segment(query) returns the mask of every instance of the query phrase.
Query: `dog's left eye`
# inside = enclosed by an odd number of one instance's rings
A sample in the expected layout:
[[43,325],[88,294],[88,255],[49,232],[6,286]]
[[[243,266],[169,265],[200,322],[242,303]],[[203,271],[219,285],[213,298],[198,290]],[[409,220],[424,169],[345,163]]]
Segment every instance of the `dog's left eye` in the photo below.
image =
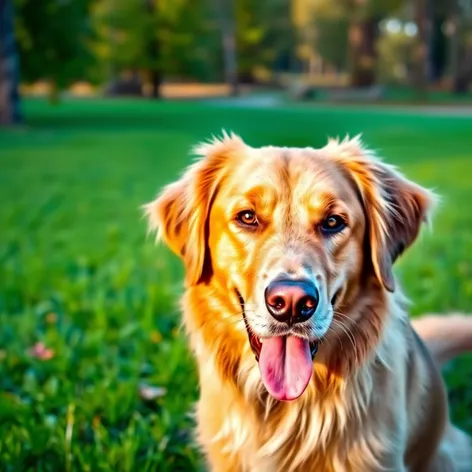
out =
[[332,215],[324,220],[321,225],[321,231],[326,234],[332,234],[337,233],[341,231],[345,228],[346,224],[345,220],[341,216],[337,215]]
[[245,210],[237,214],[237,220],[244,225],[249,226],[257,226],[258,222],[256,214],[251,210]]

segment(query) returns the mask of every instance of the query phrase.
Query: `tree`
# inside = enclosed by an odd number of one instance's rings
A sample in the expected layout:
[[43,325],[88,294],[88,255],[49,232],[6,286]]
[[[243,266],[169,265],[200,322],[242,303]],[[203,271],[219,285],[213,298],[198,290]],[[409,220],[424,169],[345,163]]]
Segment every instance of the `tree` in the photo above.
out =
[[471,20],[472,14],[472,1],[468,0],[451,0],[452,2],[449,14],[450,36],[450,70],[452,81],[452,88],[453,92],[458,94],[467,92],[469,84],[472,79],[472,52],[471,47],[468,43],[466,35],[464,32],[466,22]]
[[30,82],[47,79],[51,85],[51,100],[56,102],[60,90],[76,80],[83,78],[85,69],[93,62],[87,44],[91,34],[88,21],[88,9],[90,0],[15,0],[17,13],[16,32],[19,48],[23,80]]
[[[101,71],[103,81],[114,80],[124,71],[130,72],[136,78],[140,72],[145,72],[153,83],[152,95],[156,97],[160,96],[161,70],[160,57],[158,45],[158,20],[156,4],[156,0],[109,0],[97,2],[93,7],[93,25],[95,32],[95,39],[92,48],[99,61],[104,67]],[[139,82],[138,87],[141,94],[141,86]]]
[[[318,0],[313,13],[319,26],[326,18],[333,27],[338,27],[347,21],[348,27],[347,42],[344,49],[348,51],[347,59],[350,76],[350,84],[354,87],[367,87],[373,85],[376,81],[376,63],[377,55],[376,44],[379,34],[379,24],[382,18],[399,9],[403,5],[403,0]],[[343,62],[342,53],[338,50],[334,51],[333,46],[339,47],[342,34],[336,41],[328,45],[324,45],[321,49],[330,58],[336,57],[339,64]],[[320,33],[328,35],[328,28],[318,27]],[[318,45],[323,41],[319,36]]]
[[429,48],[429,34],[430,30],[428,10],[428,6],[429,0],[416,0],[415,7],[415,22],[417,26],[417,38],[415,46],[414,61],[414,84],[419,94],[421,95],[425,93],[429,72],[428,62],[429,56],[428,52]]
[[459,66],[462,61],[463,51],[463,47],[462,49],[464,28],[466,18],[467,4],[471,4],[470,0],[430,0],[426,4],[427,9],[426,14],[428,33],[427,42],[427,62],[428,82],[433,83],[437,82],[443,78],[447,71],[448,55],[449,57],[449,71],[453,77],[457,77],[459,72]]
[[358,9],[354,9],[350,22],[348,35],[350,48],[349,60],[351,77],[350,82],[352,87],[367,87],[373,85],[376,81],[375,67],[376,59],[376,41],[378,37],[378,27],[379,19],[372,17],[363,15]]
[[359,87],[364,87],[373,85],[376,81],[376,74],[375,70],[377,55],[376,43],[379,35],[379,24],[381,20],[390,14],[398,10],[403,4],[403,0],[342,0],[348,3],[347,7],[350,21],[349,32],[351,85]]
[[[164,77],[173,78],[191,77],[202,78],[214,69],[215,45],[218,41],[215,28],[207,18],[209,11],[207,0],[103,0],[96,3],[92,10],[92,22],[96,38],[91,48],[102,66],[100,73],[103,80],[114,79],[125,71],[142,80],[151,84],[151,96],[157,98],[160,94],[160,87]],[[212,40],[208,42],[208,35],[212,35]]]
[[[151,86],[151,96],[155,99],[160,97],[160,88],[162,81],[162,73],[159,61],[160,47],[158,35],[154,34],[149,35],[146,51],[149,58],[150,66],[149,71]],[[156,14],[156,4],[157,0],[145,0],[148,13],[153,18]]]
[[[377,55],[378,57],[376,66],[378,81],[385,84],[405,85],[408,81],[414,64],[413,56],[415,40],[412,30],[414,27],[410,21],[404,23],[411,18],[406,18],[398,17],[399,21],[404,20],[403,25],[408,24],[407,32],[405,32],[405,27],[396,29],[395,31],[390,31],[386,23],[383,24],[382,33],[377,44]],[[401,25],[400,21],[397,25]]]
[[251,0],[237,0],[236,5],[236,40],[238,55],[238,74],[241,81],[252,82],[256,79],[257,72],[271,70],[278,64],[290,62],[294,44],[294,26],[291,18],[290,3],[286,0],[272,0],[268,2],[255,2]]
[[460,69],[461,43],[461,38],[462,24],[459,0],[451,0],[452,3],[449,15],[450,29],[450,46],[449,50],[450,56],[450,69],[452,80],[452,88],[455,93],[460,93],[463,87],[462,86],[459,73]]
[[239,90],[238,83],[238,69],[236,47],[236,14],[235,10],[236,6],[234,0],[216,0],[217,4],[220,29],[221,33],[221,37],[224,60],[224,73],[226,82],[230,87],[230,94],[234,96],[238,95]]
[[215,74],[220,74],[222,66],[221,59],[221,47],[220,34],[215,17],[213,0],[159,0],[157,12],[159,17],[158,26],[159,42],[161,50],[162,71],[171,78],[190,78],[200,80],[215,79]]
[[429,78],[430,82],[435,83],[441,80],[445,73],[447,60],[447,43],[446,36],[444,31],[446,23],[447,13],[441,11],[437,8],[435,8],[432,16],[431,23],[430,45],[429,52]]
[[21,121],[19,106],[18,84],[19,80],[18,61],[14,33],[14,24],[13,5],[10,0],[0,0],[0,125],[8,125],[18,123]]
[[316,47],[317,51],[326,62],[337,70],[346,70],[348,66],[349,46],[348,36],[349,24],[348,18],[344,17],[324,18],[315,22],[316,28]]

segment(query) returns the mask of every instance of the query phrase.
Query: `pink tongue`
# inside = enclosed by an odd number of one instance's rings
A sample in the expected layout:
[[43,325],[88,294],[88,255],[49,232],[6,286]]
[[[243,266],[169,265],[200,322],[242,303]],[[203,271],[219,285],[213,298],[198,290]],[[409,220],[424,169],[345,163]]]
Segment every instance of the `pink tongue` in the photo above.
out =
[[263,339],[259,360],[259,367],[263,383],[270,394],[277,400],[293,400],[297,398],[304,392],[311,378],[313,366],[309,343],[308,341],[294,336],[278,336]]

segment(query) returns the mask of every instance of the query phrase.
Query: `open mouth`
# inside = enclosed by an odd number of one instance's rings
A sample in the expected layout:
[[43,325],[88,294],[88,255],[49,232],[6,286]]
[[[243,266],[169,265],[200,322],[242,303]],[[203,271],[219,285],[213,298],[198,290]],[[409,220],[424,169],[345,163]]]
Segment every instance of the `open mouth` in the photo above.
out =
[[247,320],[244,308],[244,301],[238,292],[241,305],[242,313],[248,335],[250,345],[258,363],[262,381],[270,395],[280,401],[290,401],[299,398],[307,387],[311,378],[313,369],[313,360],[318,349],[318,341],[312,342],[291,334],[259,338],[251,329]]
[[[254,334],[248,324],[245,315],[243,311],[243,315],[248,336],[251,348],[254,354],[257,361],[259,361],[259,358],[263,343],[265,338],[261,338]],[[318,350],[318,344],[317,340],[309,343],[310,353],[313,360]],[[287,337],[286,335],[282,337]]]

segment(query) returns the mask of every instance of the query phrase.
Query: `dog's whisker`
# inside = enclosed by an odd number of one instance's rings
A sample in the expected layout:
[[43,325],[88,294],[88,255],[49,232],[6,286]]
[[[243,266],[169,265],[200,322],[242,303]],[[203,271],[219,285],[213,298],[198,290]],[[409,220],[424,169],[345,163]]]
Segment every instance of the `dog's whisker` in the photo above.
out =
[[353,330],[360,330],[360,326],[357,320],[353,320],[353,319],[345,315],[341,314],[349,323],[349,324],[340,320],[336,319],[334,319],[335,325],[340,325],[344,328],[349,332],[353,339],[356,339],[356,334]]
[[[335,311],[333,311],[333,313],[336,317],[339,316],[347,320],[351,324],[355,326],[359,326],[359,321],[352,318],[343,313]],[[336,320],[339,321],[341,320]]]
[[358,360],[357,357],[357,347],[354,336],[348,327],[339,322],[340,321],[333,320],[333,323],[343,331],[346,335],[350,341],[353,347],[354,351],[356,355],[356,361]]

